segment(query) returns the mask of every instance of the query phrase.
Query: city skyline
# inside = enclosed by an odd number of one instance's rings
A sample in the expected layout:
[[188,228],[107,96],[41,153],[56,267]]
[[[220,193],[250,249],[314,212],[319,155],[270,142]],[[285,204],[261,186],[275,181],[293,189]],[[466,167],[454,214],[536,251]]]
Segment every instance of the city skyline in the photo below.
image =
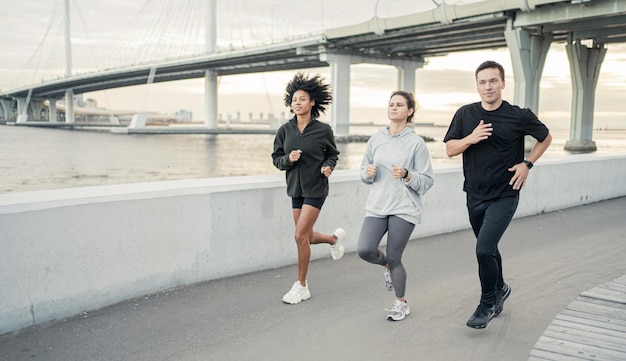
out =
[[[512,102],[514,85],[508,49],[495,50],[455,53],[443,57],[429,58],[423,68],[417,69],[415,94],[421,106],[416,115],[416,121],[440,124],[447,124],[456,108],[462,104],[477,101],[473,75],[474,68],[481,62],[488,59],[499,61],[507,71],[507,84],[503,96]],[[195,121],[204,116],[204,79],[194,79],[183,81],[137,86],[84,94],[85,98],[95,98],[101,106],[111,109],[131,109],[141,111],[156,111],[171,114],[182,109],[193,111]],[[44,33],[53,31],[49,25],[62,0],[39,2],[29,0],[11,5],[19,15],[3,22],[7,25],[0,32],[0,46],[16,50],[7,53],[0,69],[0,88],[6,88],[10,78],[32,59]],[[270,113],[277,117],[288,110],[282,103],[282,93],[285,84],[295,71],[226,76],[219,78],[218,112],[224,118],[240,113],[243,120],[250,114]],[[396,71],[393,67],[363,64],[351,66],[351,122],[386,122],[386,103],[389,95],[396,87]],[[317,16],[310,16],[308,26],[315,31],[328,27],[352,24],[369,20],[376,11],[379,16],[398,16],[403,10],[415,12],[427,10],[435,6],[432,1],[345,1],[340,4],[317,2],[309,9],[299,8],[311,15],[317,12]],[[626,61],[626,44],[609,44],[597,87],[594,128],[626,128],[626,112],[620,100],[626,98],[625,75],[622,70]],[[539,115],[549,124],[568,126],[571,98],[571,85],[568,62],[563,44],[555,43],[550,48],[542,76]],[[73,0],[69,3],[79,9],[82,19],[73,23],[73,29],[80,29],[81,23],[97,15],[100,20],[92,29],[84,29],[91,34],[88,42],[106,47],[105,42],[124,34],[125,24],[130,19],[142,20],[133,16],[149,3],[144,1],[111,1],[106,5],[78,0]],[[297,32],[289,20],[298,15],[297,8],[285,8],[286,1],[273,1],[250,27],[267,36],[259,42],[276,41],[286,31]],[[239,0],[230,2],[218,2],[218,10],[226,13],[226,17],[248,19],[249,14],[259,10],[251,0]],[[245,28],[238,33],[231,31],[235,23],[217,19],[225,29],[231,29],[228,36],[219,37],[218,44],[231,43],[235,37],[251,36]],[[329,77],[329,68],[304,70]],[[73,50],[76,67],[82,66],[78,50]],[[158,6],[166,6],[164,1],[154,0],[150,3],[158,10]]]

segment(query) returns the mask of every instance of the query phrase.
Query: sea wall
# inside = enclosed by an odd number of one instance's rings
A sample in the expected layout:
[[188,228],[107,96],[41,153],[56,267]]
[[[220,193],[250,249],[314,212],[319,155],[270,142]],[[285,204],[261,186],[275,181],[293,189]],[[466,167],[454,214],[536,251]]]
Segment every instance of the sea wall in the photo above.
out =
[[[290,199],[286,196],[283,174],[272,175],[159,182],[0,194],[0,334],[106,306],[124,300],[181,285],[295,264],[296,260]],[[515,217],[534,215],[619,197],[626,195],[626,156],[573,155],[557,159],[541,161],[532,169]],[[463,176],[460,167],[435,169],[435,186],[425,195],[423,222],[414,232],[413,239],[469,228],[462,189]],[[316,226],[320,232],[331,233],[337,226],[347,230],[346,252],[354,252],[369,187],[360,181],[357,170],[335,171],[331,179],[331,191]],[[313,247],[312,258],[328,257],[328,246]]]

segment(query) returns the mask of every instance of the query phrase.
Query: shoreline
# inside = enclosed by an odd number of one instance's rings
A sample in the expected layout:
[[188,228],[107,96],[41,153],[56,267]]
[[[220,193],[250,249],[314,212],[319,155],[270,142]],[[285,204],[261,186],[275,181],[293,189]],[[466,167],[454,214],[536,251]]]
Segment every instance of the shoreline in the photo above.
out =
[[[109,130],[83,129],[78,133],[65,129],[39,128],[23,126],[6,126],[0,129],[0,141],[3,145],[3,151],[0,155],[0,164],[3,170],[0,174],[0,194],[80,187],[194,179],[249,176],[269,174],[282,174],[272,164],[271,158],[273,134],[172,134],[156,136],[145,134],[131,134],[124,136],[113,134]],[[447,157],[443,140],[447,127],[427,126],[416,128],[418,135],[435,140],[426,142],[431,158],[434,167],[459,167],[463,157]],[[626,154],[626,130],[609,130],[594,131],[593,137],[598,149],[587,154],[601,156]],[[336,170],[359,169],[366,146],[366,142],[336,142],[341,154]],[[581,154],[565,151],[564,147],[569,137],[569,130],[550,128],[554,141],[541,160],[560,158]],[[357,126],[352,128],[350,136],[366,139],[379,130],[381,126]]]

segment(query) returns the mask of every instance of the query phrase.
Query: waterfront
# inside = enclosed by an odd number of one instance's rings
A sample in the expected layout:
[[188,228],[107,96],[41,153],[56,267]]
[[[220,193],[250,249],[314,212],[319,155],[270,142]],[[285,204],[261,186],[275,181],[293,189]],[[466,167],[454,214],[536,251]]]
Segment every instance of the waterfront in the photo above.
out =
[[[138,135],[123,135],[101,132],[27,127],[23,126],[0,126],[0,143],[2,147],[0,154],[0,193],[17,192],[101,185],[201,178],[273,174],[280,173],[272,164],[271,158],[273,135]],[[448,128],[421,126],[415,128],[419,134],[433,138],[434,142],[427,142],[434,168],[460,166],[461,157],[449,158],[445,155],[445,146],[441,141]],[[594,130],[593,138],[598,148],[594,155],[626,154],[626,130]],[[357,169],[360,164],[366,143],[339,143],[341,155],[336,169]],[[551,128],[554,140],[545,157],[562,157],[570,154],[562,149],[569,136],[569,129]],[[381,126],[351,126],[350,134],[371,135]]]

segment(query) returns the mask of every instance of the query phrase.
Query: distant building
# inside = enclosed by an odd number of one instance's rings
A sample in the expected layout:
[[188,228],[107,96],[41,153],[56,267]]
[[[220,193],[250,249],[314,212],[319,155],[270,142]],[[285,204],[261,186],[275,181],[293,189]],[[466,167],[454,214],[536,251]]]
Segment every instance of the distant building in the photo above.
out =
[[174,115],[178,116],[181,121],[191,122],[193,119],[193,114],[191,111],[183,109],[180,109],[180,110],[174,113]]
[[74,96],[75,102],[75,104],[79,107],[85,107],[85,103],[83,98],[84,98],[82,93]]
[[89,108],[94,109],[98,108],[98,104],[97,100],[91,98],[87,98],[85,102],[85,107]]

